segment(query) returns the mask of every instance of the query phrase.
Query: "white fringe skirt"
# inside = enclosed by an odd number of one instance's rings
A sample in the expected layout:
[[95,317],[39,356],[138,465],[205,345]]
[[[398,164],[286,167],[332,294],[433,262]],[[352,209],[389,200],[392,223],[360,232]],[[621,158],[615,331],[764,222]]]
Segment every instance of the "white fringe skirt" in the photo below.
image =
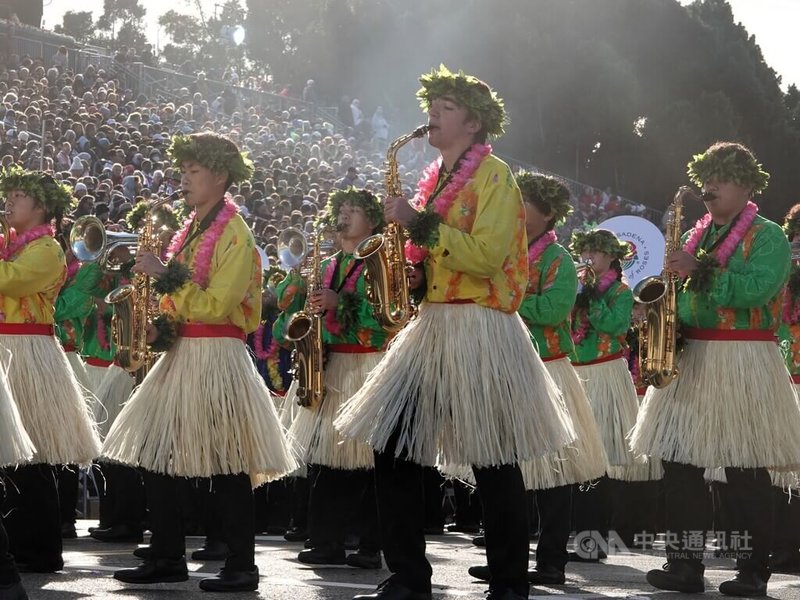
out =
[[125,405],[111,427],[103,447],[103,457],[167,475],[183,477],[208,477],[219,474],[249,473],[254,487],[294,470],[298,466],[291,455],[270,394],[242,342],[233,338],[196,338],[180,337],[169,351],[161,357]]
[[[558,389],[544,367],[518,314],[509,314],[472,304],[448,304],[422,303],[417,317],[399,333],[362,388],[342,409],[334,425],[344,436],[362,441],[379,451],[388,451],[423,465],[462,464],[485,466],[519,463],[560,449],[575,440],[574,430]],[[397,431],[400,436],[393,448],[386,448],[390,438]]]
[[625,358],[618,358],[609,361],[584,365],[573,365],[582,382],[602,438],[609,466],[622,466],[631,465],[637,462],[644,464],[644,459],[635,460],[628,446],[627,436],[635,423],[639,406],[636,391]]
[[[635,482],[642,481],[655,481],[663,479],[664,473],[663,465],[662,461],[656,458],[651,458],[639,456],[634,464],[623,466],[613,466],[608,468],[608,477],[612,479]],[[646,392],[646,388],[642,390],[637,389],[637,399],[640,410]]]
[[[293,379],[288,390],[286,392],[283,397],[277,396],[279,406],[276,407],[282,427],[288,432],[291,428],[294,421],[300,413],[305,409],[297,404],[297,395],[298,381]],[[283,476],[288,477],[307,478],[307,465],[295,450],[293,453],[297,459],[298,465],[297,469]],[[289,439],[290,449],[292,445],[291,439]]]
[[92,364],[87,361],[85,367],[89,388],[92,393],[96,395],[101,384],[107,373],[107,372],[111,365],[109,364]]
[[78,382],[85,391],[85,395],[90,396],[94,391],[91,387],[87,373],[87,367],[83,360],[77,352],[73,351],[65,351],[69,363]]
[[66,464],[77,464],[88,467],[99,454],[100,442],[92,420],[90,403],[75,376],[65,353],[55,337],[46,335],[6,335],[0,335],[0,347],[12,353],[8,371],[8,384],[19,411],[23,426],[36,450],[30,462],[55,465]]
[[105,439],[113,423],[119,414],[124,404],[129,398],[135,386],[135,378],[124,369],[116,364],[112,364],[105,370],[105,374],[96,391],[95,418],[102,438]]
[[374,455],[371,447],[364,443],[351,438],[344,439],[334,427],[334,421],[340,410],[351,397],[358,392],[372,369],[376,367],[384,355],[384,352],[360,353],[350,353],[330,352],[325,369],[324,377],[326,393],[322,403],[313,409],[305,408],[300,409],[289,430],[289,439],[295,454],[302,457],[303,461],[310,464],[317,464],[337,469],[370,469],[374,467]]
[[0,468],[12,466],[29,461],[32,457],[35,451],[33,444],[25,429],[17,406],[12,396],[7,377],[8,363],[11,358],[9,352],[2,352],[0,359]]
[[561,391],[575,429],[576,441],[553,454],[522,463],[521,467],[526,489],[532,490],[545,489],[585,482],[601,477],[607,470],[607,460],[604,446],[591,408],[582,385],[568,358],[564,358],[543,362],[546,368]]
[[777,344],[767,341],[711,341],[690,339],[678,360],[679,377],[664,389],[649,388],[631,438],[631,446],[637,454],[708,468],[725,467],[790,469],[800,464],[800,410],[784,363]]

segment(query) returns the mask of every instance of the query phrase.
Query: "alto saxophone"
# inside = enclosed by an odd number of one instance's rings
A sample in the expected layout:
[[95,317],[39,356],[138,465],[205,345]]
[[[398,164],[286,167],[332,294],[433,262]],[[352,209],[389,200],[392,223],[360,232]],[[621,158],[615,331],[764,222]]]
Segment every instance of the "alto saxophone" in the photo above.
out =
[[668,210],[665,238],[666,243],[664,265],[661,275],[648,277],[639,282],[633,290],[634,300],[646,306],[646,318],[639,326],[639,361],[641,378],[644,383],[659,388],[665,387],[678,376],[676,345],[677,323],[677,284],[678,276],[667,269],[667,259],[671,253],[681,248],[680,244],[683,202],[685,196],[697,197],[693,190],[687,186],[683,186],[678,189]]
[[307,286],[305,307],[291,316],[286,324],[285,337],[295,345],[292,355],[292,370],[294,379],[298,382],[297,395],[297,403],[302,407],[313,408],[319,405],[324,397],[324,352],[322,334],[321,315],[311,311],[310,300],[312,293],[322,287],[320,241],[323,231],[321,227],[315,235],[311,253],[308,257],[310,263],[306,277]]
[[[382,234],[372,235],[359,243],[354,252],[354,257],[365,262],[368,285],[368,295],[376,319],[383,329],[389,332],[396,332],[403,328],[414,313],[406,268],[405,247],[405,235],[401,226],[395,222],[389,222]],[[385,189],[388,197],[397,197],[403,195],[398,172],[397,152],[407,143],[426,134],[431,128],[427,125],[422,125],[410,133],[400,136],[391,143],[386,155],[385,170]]]
[[[116,288],[106,295],[105,302],[113,306],[112,329],[112,337],[116,350],[115,358],[122,368],[132,373],[151,366],[153,357],[147,343],[147,325],[156,316],[157,308],[151,290],[151,278],[143,273],[135,273],[130,283]],[[160,231],[156,227],[156,211],[164,204],[180,196],[181,190],[169,196],[159,199],[150,205],[146,214],[143,226],[138,237],[137,251],[149,252],[158,256],[161,251]]]

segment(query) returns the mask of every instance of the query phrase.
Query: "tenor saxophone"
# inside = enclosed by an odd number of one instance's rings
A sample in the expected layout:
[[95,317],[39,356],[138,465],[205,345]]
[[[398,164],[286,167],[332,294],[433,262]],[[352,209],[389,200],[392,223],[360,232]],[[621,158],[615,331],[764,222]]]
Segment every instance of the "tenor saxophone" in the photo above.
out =
[[[376,319],[383,329],[389,332],[396,332],[403,328],[414,313],[406,268],[405,247],[405,235],[402,227],[396,222],[389,222],[382,233],[373,235],[360,242],[354,252],[354,257],[365,261],[368,286],[368,296]],[[431,128],[427,125],[421,125],[413,131],[394,140],[387,151],[385,165],[385,189],[388,197],[397,197],[403,195],[398,170],[397,152],[407,143],[426,134]]]

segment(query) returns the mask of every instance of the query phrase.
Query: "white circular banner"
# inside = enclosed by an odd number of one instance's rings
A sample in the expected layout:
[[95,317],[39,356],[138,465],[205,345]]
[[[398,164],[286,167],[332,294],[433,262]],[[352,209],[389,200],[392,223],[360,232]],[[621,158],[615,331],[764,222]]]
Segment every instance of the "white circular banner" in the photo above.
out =
[[664,236],[656,225],[644,218],[627,215],[611,218],[601,223],[596,227],[612,231],[620,240],[628,243],[632,246],[633,254],[631,258],[624,261],[622,265],[625,277],[630,288],[634,288],[638,282],[649,276],[661,274],[663,269],[665,248],[665,240]]

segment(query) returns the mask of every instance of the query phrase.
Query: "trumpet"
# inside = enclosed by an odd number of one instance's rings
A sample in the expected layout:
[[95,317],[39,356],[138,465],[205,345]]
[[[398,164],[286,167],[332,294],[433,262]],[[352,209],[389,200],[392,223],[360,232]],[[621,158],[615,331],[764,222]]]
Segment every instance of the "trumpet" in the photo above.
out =
[[593,267],[593,262],[590,258],[586,260],[576,261],[574,263],[581,288],[587,285],[593,285],[596,281],[596,273]]
[[81,262],[98,262],[103,270],[115,272],[120,270],[124,262],[119,260],[118,255],[115,251],[119,248],[127,248],[130,254],[135,254],[139,240],[138,234],[122,232],[107,232],[104,225],[97,217],[90,215],[85,215],[76,220],[70,232],[69,242],[73,255]]

